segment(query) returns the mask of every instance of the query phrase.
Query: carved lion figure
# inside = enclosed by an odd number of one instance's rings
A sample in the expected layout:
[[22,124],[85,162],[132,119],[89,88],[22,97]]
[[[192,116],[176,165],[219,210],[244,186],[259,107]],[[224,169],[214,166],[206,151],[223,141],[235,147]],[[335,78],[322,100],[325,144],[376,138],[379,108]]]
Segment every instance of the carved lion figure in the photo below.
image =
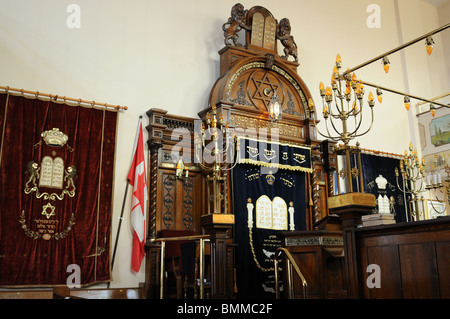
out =
[[284,18],[279,22],[277,32],[277,37],[281,42],[284,47],[284,53],[285,55],[281,58],[287,59],[290,55],[294,57],[296,63],[298,60],[298,55],[297,46],[294,40],[293,36],[290,35],[291,32],[291,28],[289,19],[285,18]]
[[244,6],[240,3],[236,3],[232,8],[231,12],[231,16],[226,23],[223,24],[224,37],[225,37],[224,41],[225,45],[230,45],[229,41],[231,40],[235,46],[241,46],[243,45],[237,42],[239,37],[237,33],[243,28],[248,31],[252,28],[246,25],[246,17],[249,10],[244,10]]

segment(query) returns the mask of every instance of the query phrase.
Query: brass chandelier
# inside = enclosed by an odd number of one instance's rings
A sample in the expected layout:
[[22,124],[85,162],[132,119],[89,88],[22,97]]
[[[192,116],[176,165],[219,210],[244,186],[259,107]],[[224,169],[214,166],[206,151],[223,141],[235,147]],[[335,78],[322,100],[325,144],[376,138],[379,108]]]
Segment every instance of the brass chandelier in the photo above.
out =
[[[430,113],[435,116],[436,105],[446,107],[450,106],[435,101],[367,82],[356,78],[355,71],[376,61],[381,61],[384,71],[388,73],[390,64],[389,55],[425,39],[426,51],[431,56],[434,43],[433,35],[450,27],[449,23],[402,45],[341,73],[342,64],[340,54],[337,55],[331,78],[331,87],[320,83],[319,88],[323,106],[322,111],[325,122],[326,133],[322,133],[316,125],[315,106],[312,100],[309,101],[309,107],[317,132],[322,136],[335,142],[342,141],[344,145],[336,147],[336,155],[345,155],[345,168],[341,171],[337,168],[340,176],[346,179],[347,191],[351,192],[356,191],[364,192],[363,186],[359,142],[354,146],[349,145],[349,141],[366,134],[371,130],[374,118],[373,109],[375,105],[374,95],[370,91],[367,97],[367,102],[370,109],[370,123],[366,129],[361,132],[363,118],[364,98],[365,91],[364,86],[374,87],[379,104],[383,99],[383,91],[402,95],[405,107],[409,110],[411,103],[411,99],[419,100],[423,103],[430,103]],[[353,153],[357,155],[358,166],[351,167],[350,157]],[[360,186],[355,189],[351,178],[355,177]],[[338,191],[340,194],[340,183],[338,183]],[[340,122],[341,126],[337,126],[335,122]]]
[[[349,142],[357,137],[363,136],[371,130],[374,119],[373,109],[375,105],[374,95],[371,91],[367,97],[367,103],[370,109],[370,123],[366,129],[361,132],[363,117],[365,88],[363,83],[357,79],[355,74],[345,73],[340,73],[342,66],[341,56],[338,53],[331,77],[331,86],[325,87],[322,81],[319,86],[320,94],[322,98],[322,111],[325,121],[326,133],[322,133],[316,126],[314,113],[316,112],[310,100],[310,108],[317,131],[322,136],[335,142],[342,141],[345,145],[339,146],[335,149],[337,154],[345,156],[345,164],[346,168],[339,172],[341,176],[346,180],[347,191],[352,192],[358,190],[363,193],[363,187],[361,170],[354,166],[352,169],[350,158],[352,154],[356,154],[358,159],[358,167],[361,167],[359,142],[354,146],[350,146]],[[356,177],[360,187],[354,187],[352,177]],[[340,186],[338,182],[338,191],[340,194]],[[340,127],[335,123],[340,121]]]

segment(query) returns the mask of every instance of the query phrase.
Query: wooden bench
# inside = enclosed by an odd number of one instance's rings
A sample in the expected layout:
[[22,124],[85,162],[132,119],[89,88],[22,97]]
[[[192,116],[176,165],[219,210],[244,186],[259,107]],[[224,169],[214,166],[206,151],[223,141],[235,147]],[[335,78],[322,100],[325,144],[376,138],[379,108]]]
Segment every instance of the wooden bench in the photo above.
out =
[[54,293],[52,289],[48,289],[50,290],[23,290],[17,291],[19,290],[13,291],[0,291],[0,299],[53,299],[54,297]]
[[74,289],[70,289],[66,286],[59,286],[51,289],[33,290],[16,290],[0,291],[0,299],[141,299],[145,298],[145,294],[144,283],[140,283],[139,287],[135,288],[119,288],[97,289],[90,289],[84,288]]

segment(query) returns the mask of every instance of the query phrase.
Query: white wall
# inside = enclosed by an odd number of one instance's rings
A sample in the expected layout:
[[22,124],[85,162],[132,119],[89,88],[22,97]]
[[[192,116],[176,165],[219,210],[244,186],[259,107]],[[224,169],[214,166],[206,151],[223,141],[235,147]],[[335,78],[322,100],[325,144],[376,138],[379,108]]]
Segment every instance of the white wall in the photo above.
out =
[[[137,0],[64,0],[14,1],[0,0],[0,85],[128,106],[128,110],[119,115],[115,180],[112,244],[114,243],[138,117],[153,107],[166,109],[171,113],[194,117],[206,106],[209,92],[219,73],[219,50],[224,46],[222,25],[229,17],[231,8],[238,0],[171,0],[159,1]],[[427,32],[435,26],[439,16],[436,8],[419,0],[348,0],[344,1],[322,0],[314,1],[300,0],[256,1],[242,0],[242,4],[248,9],[255,5],[265,6],[279,20],[286,17],[291,21],[292,33],[299,48],[299,74],[310,88],[318,110],[322,108],[318,87],[320,80],[328,84],[337,52],[341,55],[344,69],[353,67],[402,43]],[[396,89],[430,97],[441,93],[441,88],[434,88],[446,75],[443,66],[443,53],[438,51],[438,42],[431,58],[426,56],[424,45],[417,44],[418,49],[409,49],[403,56],[398,53],[391,56],[391,71],[386,75],[379,61],[356,72],[361,79]],[[403,98],[385,92],[383,104],[375,106],[375,122],[371,132],[359,139],[362,147],[397,153],[402,153],[411,140],[408,114],[403,106]],[[144,273],[134,274],[130,269],[131,230],[129,222],[129,205],[127,203],[113,275],[112,287],[132,287],[144,280]],[[65,10],[73,2],[81,7],[81,28],[69,29],[65,23],[69,15]],[[365,10],[372,2],[380,6],[381,28],[368,29],[366,21],[370,14]],[[442,83],[443,88],[448,88],[448,83]]]

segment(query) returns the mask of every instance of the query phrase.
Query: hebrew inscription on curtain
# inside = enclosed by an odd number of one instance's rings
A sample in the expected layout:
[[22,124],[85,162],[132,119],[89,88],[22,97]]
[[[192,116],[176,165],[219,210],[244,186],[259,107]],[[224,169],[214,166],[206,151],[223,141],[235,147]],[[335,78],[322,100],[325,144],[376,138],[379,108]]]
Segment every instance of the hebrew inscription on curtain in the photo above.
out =
[[311,168],[310,148],[248,139],[240,139],[240,163],[233,169],[233,192],[235,220],[235,240],[238,245],[236,252],[237,282],[238,293],[240,298],[275,298],[275,289],[273,261],[274,254],[281,243],[277,235],[280,231],[299,230],[306,230],[306,172],[310,172]]
[[0,286],[38,286],[65,285],[74,270],[79,271],[80,285],[110,281],[110,242],[113,178],[117,113],[107,110],[62,104],[3,93],[0,98]]

